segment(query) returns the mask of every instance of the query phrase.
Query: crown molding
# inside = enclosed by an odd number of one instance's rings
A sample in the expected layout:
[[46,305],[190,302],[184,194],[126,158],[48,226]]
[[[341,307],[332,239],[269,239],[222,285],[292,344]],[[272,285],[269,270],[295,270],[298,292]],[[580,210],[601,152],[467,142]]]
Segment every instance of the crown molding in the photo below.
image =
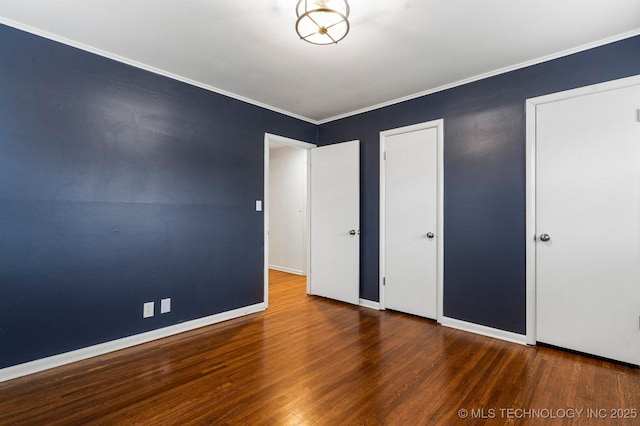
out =
[[0,23],[26,32],[119,62],[182,82],[196,87],[278,113],[315,125],[320,125],[401,103],[484,79],[553,60],[629,38],[640,35],[640,28],[563,51],[477,75],[451,83],[352,111],[323,119],[316,120],[251,99],[180,75],[176,74],[100,49],[81,43],[2,17],[0,17]]
[[94,47],[65,38],[12,20],[0,16],[0,23],[13,28],[57,42],[72,47],[85,51],[125,64],[188,84],[197,87],[262,108],[313,124],[318,125],[318,121],[248,98],[231,92],[208,85],[186,77],[163,70],[144,63],[140,62]]
[[317,121],[317,124],[323,124],[364,113],[418,98],[428,95],[446,90],[484,79],[560,58],[625,39],[640,35],[640,29],[636,29],[631,31],[566,50],[510,66],[501,68],[485,73],[464,79],[448,84],[409,95],[360,109],[331,117]]

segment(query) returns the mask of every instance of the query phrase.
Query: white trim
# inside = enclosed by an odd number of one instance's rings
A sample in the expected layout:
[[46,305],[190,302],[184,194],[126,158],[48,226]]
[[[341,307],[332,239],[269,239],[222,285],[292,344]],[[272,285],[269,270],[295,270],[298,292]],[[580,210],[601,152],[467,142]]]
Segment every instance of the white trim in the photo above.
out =
[[395,99],[334,116],[325,119],[317,120],[316,124],[323,124],[364,113],[418,98],[467,84],[520,69],[539,64],[612,43],[640,35],[640,29],[636,29],[628,32],[589,43],[573,48],[517,64],[501,68],[444,85]]
[[438,178],[438,213],[437,241],[438,249],[437,276],[437,313],[436,320],[440,323],[444,315],[443,310],[444,284],[444,119],[437,120],[438,126]]
[[207,84],[142,63],[113,53],[56,35],[0,16],[0,23],[19,30],[23,31],[91,53],[119,62],[163,76],[197,87],[228,97],[259,107],[292,117],[315,125],[319,125],[318,121],[242,96]]
[[564,100],[586,95],[640,85],[640,75],[628,77],[550,94],[533,98],[526,99],[526,228],[526,293],[527,297],[526,306],[527,311],[526,320],[526,341],[533,346],[536,342],[536,256],[536,166],[536,110],[538,105]]
[[307,294],[311,294],[311,278],[312,274],[311,265],[311,207],[310,209],[311,201],[311,150],[313,147],[307,148],[307,193],[305,211],[306,211],[305,220],[305,239],[306,261],[305,265],[306,271],[306,290]]
[[444,326],[485,336],[524,345],[527,344],[526,336],[519,334],[498,329],[477,324],[460,320],[447,317],[442,317],[440,322]]
[[381,311],[386,309],[385,289],[386,259],[385,249],[386,247],[386,228],[385,224],[386,220],[386,197],[385,184],[386,180],[385,153],[385,147],[384,138],[381,133],[379,137],[379,208],[379,304]]
[[633,86],[640,85],[640,75],[637,75],[590,85],[564,91],[549,94],[533,98],[527,99],[527,102],[532,104],[534,106],[578,97],[586,95],[598,93],[625,88]]
[[639,35],[640,29],[634,30],[586,44],[570,49],[517,64],[467,78],[448,84],[352,111],[323,119],[317,120],[297,114],[230,92],[139,62],[78,42],[2,17],[0,17],[0,23],[26,32],[126,64],[225,96],[298,119],[316,125],[320,125],[357,115],[418,98],[480,80],[567,56]]
[[305,275],[304,271],[301,270],[284,267],[279,266],[275,265],[269,265],[269,269],[271,269],[287,273],[303,276]]
[[[305,243],[307,259],[306,259],[306,278],[307,294],[310,294],[310,281],[311,277],[310,258],[310,227],[308,226],[310,219],[310,211],[309,207],[310,199],[310,150],[316,147],[317,145],[285,137],[269,133],[265,133],[264,140],[264,174],[263,215],[264,237],[264,271],[263,275],[264,285],[264,296],[265,310],[268,306],[269,282],[269,195],[269,151],[270,143],[282,144],[307,150],[307,187],[305,227]],[[299,275],[305,275],[304,271],[303,273]],[[274,269],[279,269],[275,266]],[[295,273],[291,271],[284,271]]]
[[380,303],[369,300],[360,298],[359,301],[359,306],[360,306],[376,310],[380,310]]
[[269,301],[269,245],[270,247],[269,238],[269,175],[270,135],[265,132],[264,141],[264,168],[263,207],[263,237],[264,245],[263,250],[264,254],[263,289],[263,302],[268,309]]
[[386,242],[385,235],[385,221],[386,217],[385,200],[385,189],[386,169],[384,156],[386,137],[435,127],[437,131],[437,192],[437,229],[436,233],[437,243],[437,263],[436,267],[437,281],[437,304],[436,321],[440,322],[443,317],[444,271],[444,216],[443,212],[444,204],[444,157],[443,153],[444,145],[444,119],[430,121],[388,130],[380,132],[380,177],[379,232],[379,305],[381,310],[385,310],[385,292],[384,279],[386,270],[385,247]]
[[160,339],[232,319],[262,311],[266,308],[264,303],[260,303],[193,320],[127,337],[99,344],[17,365],[0,369],[0,382],[6,381],[86,359]]
[[525,167],[526,189],[526,224],[525,228],[526,270],[526,342],[531,345],[536,345],[536,267],[535,252],[536,248],[535,239],[536,230],[535,223],[536,199],[535,195],[536,187],[536,148],[535,144],[536,134],[536,109],[535,104],[527,100],[526,105],[526,163]]
[[291,146],[296,147],[307,149],[311,149],[316,147],[318,145],[311,143],[305,142],[290,138],[274,134],[269,133],[265,133],[265,138],[268,137],[270,142]]

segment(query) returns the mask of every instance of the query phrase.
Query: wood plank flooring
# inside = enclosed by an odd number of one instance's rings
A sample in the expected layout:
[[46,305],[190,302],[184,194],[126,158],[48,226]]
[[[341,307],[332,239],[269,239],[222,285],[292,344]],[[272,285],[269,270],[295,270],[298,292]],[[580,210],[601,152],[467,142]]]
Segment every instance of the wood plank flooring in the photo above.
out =
[[[0,384],[0,424],[57,425],[409,425],[540,424],[640,425],[640,369],[543,347],[527,347],[446,328],[428,320],[389,311],[377,311],[305,295],[305,278],[274,271],[270,275],[270,308],[266,311]],[[632,416],[636,419],[614,419],[614,414]]]

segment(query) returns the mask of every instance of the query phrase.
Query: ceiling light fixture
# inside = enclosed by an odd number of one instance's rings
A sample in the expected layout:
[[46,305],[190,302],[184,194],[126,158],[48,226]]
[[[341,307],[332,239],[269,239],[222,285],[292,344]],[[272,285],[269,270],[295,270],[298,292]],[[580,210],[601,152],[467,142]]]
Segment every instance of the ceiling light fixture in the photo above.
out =
[[296,7],[296,11],[298,18],[296,24],[296,31],[300,38],[312,44],[324,45],[337,43],[341,40],[348,34],[350,27],[348,19],[350,8],[346,0],[299,0]]

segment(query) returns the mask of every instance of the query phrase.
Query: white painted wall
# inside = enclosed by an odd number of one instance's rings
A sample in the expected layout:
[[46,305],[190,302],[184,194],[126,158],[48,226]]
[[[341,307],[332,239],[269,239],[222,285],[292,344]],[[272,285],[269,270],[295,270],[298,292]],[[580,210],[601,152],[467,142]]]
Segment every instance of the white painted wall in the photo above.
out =
[[305,235],[305,212],[307,184],[307,150],[298,148],[270,143],[269,163],[269,268],[304,275],[306,270]]

